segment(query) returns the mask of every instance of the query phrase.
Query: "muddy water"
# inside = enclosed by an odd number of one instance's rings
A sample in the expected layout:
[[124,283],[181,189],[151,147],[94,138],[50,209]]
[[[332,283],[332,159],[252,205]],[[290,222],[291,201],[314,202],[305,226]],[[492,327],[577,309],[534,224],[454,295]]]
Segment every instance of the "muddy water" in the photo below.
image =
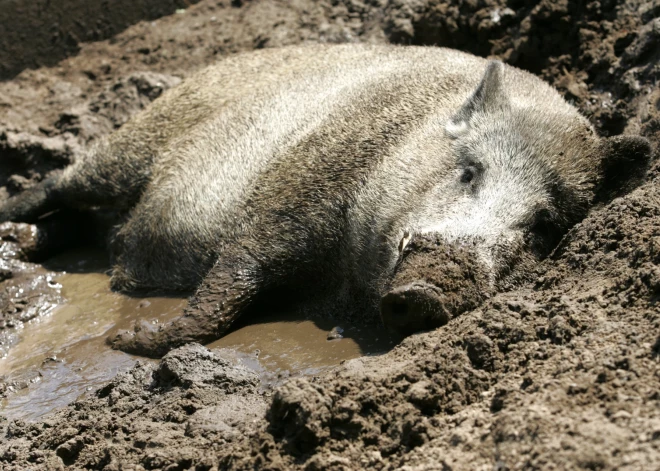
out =
[[[106,257],[98,251],[77,251],[55,258],[44,265],[49,269],[63,273],[54,280],[61,285],[61,294],[65,301],[47,315],[27,323],[20,334],[20,340],[0,362],[0,375],[14,380],[16,390],[3,400],[0,414],[12,419],[36,420],[58,407],[64,406],[86,392],[96,389],[120,372],[131,368],[136,360],[150,361],[110,349],[105,342],[107,335],[119,328],[128,328],[138,318],[166,322],[180,313],[186,302],[185,298],[176,296],[132,297],[110,291]],[[259,372],[266,387],[290,376],[316,374],[335,366],[344,360],[385,351],[390,345],[388,338],[379,329],[343,327],[343,338],[328,340],[328,332],[338,326],[330,320],[302,319],[289,313],[269,312],[252,319],[245,319],[230,333],[208,347],[231,349],[240,361]]]

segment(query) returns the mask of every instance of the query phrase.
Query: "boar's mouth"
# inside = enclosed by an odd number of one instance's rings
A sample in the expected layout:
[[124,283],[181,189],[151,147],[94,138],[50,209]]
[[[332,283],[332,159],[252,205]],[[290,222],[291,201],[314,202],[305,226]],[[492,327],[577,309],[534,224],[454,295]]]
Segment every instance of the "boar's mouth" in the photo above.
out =
[[486,272],[478,257],[474,246],[448,243],[435,234],[414,235],[402,252],[394,272],[389,289],[381,299],[381,317],[386,327],[400,335],[409,335],[417,331],[433,329],[445,324],[451,319],[464,312],[476,308],[489,296],[491,289]]

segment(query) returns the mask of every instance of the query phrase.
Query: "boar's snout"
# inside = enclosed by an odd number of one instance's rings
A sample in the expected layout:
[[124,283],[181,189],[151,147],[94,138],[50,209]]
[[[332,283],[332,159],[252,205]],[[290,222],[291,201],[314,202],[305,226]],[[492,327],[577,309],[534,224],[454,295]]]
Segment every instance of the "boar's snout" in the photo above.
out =
[[401,335],[409,335],[420,330],[429,330],[446,324],[449,318],[443,307],[442,297],[437,288],[430,284],[420,280],[403,286],[397,287],[388,292],[381,300],[381,317],[386,327]]
[[381,299],[380,311],[383,322],[387,328],[401,335],[409,335],[418,331],[432,329],[443,325],[461,313],[476,308],[490,294],[491,288],[487,274],[476,253],[474,244],[447,243],[440,236],[432,234],[414,235],[402,252],[387,291]]

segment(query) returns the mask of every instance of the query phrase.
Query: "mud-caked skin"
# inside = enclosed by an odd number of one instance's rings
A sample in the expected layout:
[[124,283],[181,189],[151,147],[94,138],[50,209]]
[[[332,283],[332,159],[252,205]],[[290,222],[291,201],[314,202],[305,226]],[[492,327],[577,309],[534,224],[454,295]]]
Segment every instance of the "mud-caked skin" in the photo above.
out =
[[[389,298],[412,299],[420,307],[419,293],[435,291],[411,282],[411,294],[390,283],[408,238],[430,234],[452,246],[469,246],[486,289],[507,288],[532,264],[547,254],[570,226],[583,217],[592,204],[636,183],[648,166],[649,144],[639,137],[598,138],[591,125],[552,88],[534,76],[501,63],[442,48],[345,45],[298,47],[237,55],[202,71],[167,93],[55,178],[10,200],[0,211],[0,220],[27,221],[56,207],[108,207],[124,213],[123,222],[109,243],[114,262],[111,285],[118,290],[156,289],[197,290],[183,316],[159,328],[142,325],[113,339],[115,347],[147,355],[159,355],[185,342],[217,339],[259,295],[292,285],[319,302],[316,311],[376,311],[389,290],[400,290]],[[397,320],[394,329],[426,324],[423,319]],[[412,309],[424,318],[430,309]]]
[[390,277],[389,286],[391,287],[381,299],[381,315],[385,324],[401,334],[408,334],[442,325],[457,315],[477,307],[492,293],[493,289],[489,275],[485,270],[477,249],[477,239],[451,244],[440,234],[428,233],[404,238],[400,258]]

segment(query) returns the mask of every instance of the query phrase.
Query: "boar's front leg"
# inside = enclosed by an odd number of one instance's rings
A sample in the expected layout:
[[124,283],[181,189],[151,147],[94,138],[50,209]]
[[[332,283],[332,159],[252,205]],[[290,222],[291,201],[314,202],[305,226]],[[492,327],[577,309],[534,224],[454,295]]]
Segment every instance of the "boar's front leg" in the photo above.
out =
[[112,347],[129,353],[156,358],[162,356],[172,349],[190,342],[208,343],[222,336],[236,319],[252,304],[255,298],[264,288],[263,275],[260,265],[242,246],[236,245],[224,251],[189,301],[183,315],[166,324],[156,325],[143,321],[137,324],[133,331],[121,331],[115,337],[107,339]]

